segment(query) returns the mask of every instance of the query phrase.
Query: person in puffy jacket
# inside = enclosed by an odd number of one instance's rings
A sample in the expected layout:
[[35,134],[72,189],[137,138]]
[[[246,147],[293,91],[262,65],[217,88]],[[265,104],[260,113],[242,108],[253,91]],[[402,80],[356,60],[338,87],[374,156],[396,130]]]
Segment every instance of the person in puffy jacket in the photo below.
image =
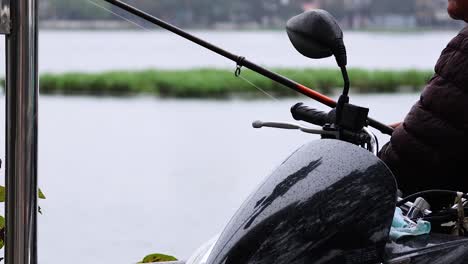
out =
[[[446,189],[450,190],[468,192],[468,54],[468,25],[452,40],[443,51],[435,67],[435,73],[424,89],[419,100],[412,108],[406,117],[403,123],[394,125],[395,129],[389,143],[384,146],[379,154],[380,158],[384,161],[396,176],[399,187],[405,194],[409,194],[428,189]],[[468,0],[448,0],[448,12],[452,18],[468,22]]]

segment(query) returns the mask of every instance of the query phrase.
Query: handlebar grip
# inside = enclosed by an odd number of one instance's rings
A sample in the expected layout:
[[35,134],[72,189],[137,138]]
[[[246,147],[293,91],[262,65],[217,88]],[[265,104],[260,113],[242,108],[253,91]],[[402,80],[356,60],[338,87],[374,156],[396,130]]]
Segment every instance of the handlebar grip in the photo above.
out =
[[303,105],[303,103],[298,103],[292,107],[291,110],[292,115],[295,120],[301,121],[305,121],[319,126],[323,126],[327,123],[330,123],[330,119],[327,113],[326,113],[322,111],[307,107],[307,106]]

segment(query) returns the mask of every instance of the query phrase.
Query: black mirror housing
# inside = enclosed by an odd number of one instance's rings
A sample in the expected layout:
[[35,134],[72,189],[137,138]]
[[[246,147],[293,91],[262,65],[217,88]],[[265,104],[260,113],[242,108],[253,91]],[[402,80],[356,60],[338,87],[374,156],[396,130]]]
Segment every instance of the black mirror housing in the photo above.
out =
[[346,54],[343,41],[343,33],[339,25],[331,14],[324,10],[317,9],[317,10],[308,11],[294,17],[289,20],[286,27],[287,33],[294,47],[303,55],[307,57],[317,59],[329,57],[335,55],[340,66],[346,66]]

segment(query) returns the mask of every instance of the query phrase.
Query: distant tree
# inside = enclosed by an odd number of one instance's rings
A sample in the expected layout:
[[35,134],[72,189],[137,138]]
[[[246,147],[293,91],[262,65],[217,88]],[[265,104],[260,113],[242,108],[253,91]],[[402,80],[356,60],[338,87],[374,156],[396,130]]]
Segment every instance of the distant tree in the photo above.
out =
[[[301,12],[303,5],[310,4],[313,0],[235,0],[231,1],[221,0],[123,0],[128,3],[158,17],[182,27],[209,27],[219,23],[231,23],[235,24],[256,23],[263,26],[278,26],[284,23],[288,18]],[[351,21],[348,25],[357,18],[388,14],[416,15],[417,11],[416,4],[417,0],[315,0],[319,4],[321,8],[326,9],[341,21]],[[109,19],[118,20],[122,19],[93,5],[90,1],[94,1],[100,5],[104,5],[120,15],[130,18],[135,21],[144,22],[127,13],[100,0],[41,0],[40,7],[40,19],[51,19],[96,20]],[[353,8],[361,3],[366,3],[362,8]],[[434,0],[418,0],[420,1],[436,1]]]
[[111,14],[110,14],[104,10],[97,7],[91,3],[87,1],[79,0],[48,0],[43,3],[39,6],[44,6],[45,10],[40,10],[41,18],[46,19],[61,19],[82,20],[103,19],[107,19],[111,18]]
[[344,5],[344,0],[321,0],[320,5],[321,8],[326,10],[331,13],[334,17],[338,19],[342,19],[346,15]]
[[370,12],[374,14],[386,14],[390,13],[407,15],[411,14],[415,14],[416,10],[416,1],[414,0],[373,0],[370,5]]

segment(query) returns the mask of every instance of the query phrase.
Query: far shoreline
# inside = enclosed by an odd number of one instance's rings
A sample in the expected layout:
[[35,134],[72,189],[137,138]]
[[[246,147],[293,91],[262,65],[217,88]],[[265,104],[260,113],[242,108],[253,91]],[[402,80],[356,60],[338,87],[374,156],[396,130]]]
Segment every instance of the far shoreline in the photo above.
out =
[[[66,31],[70,30],[83,31],[117,31],[121,30],[130,31],[138,31],[142,29],[136,25],[126,21],[110,20],[92,20],[88,21],[80,20],[44,20],[39,23],[40,30],[57,31]],[[343,27],[343,31],[354,32],[385,33],[408,33],[431,32],[450,32],[459,31],[463,26],[453,26],[451,27],[369,27],[357,29]],[[221,24],[216,24],[210,27],[202,27],[198,26],[190,27],[184,27],[185,29],[197,31],[228,31],[283,31],[284,29],[280,27],[264,27],[254,24],[247,24],[239,25],[231,23],[225,23]],[[144,27],[153,30],[165,30],[152,25],[145,23],[134,22]]]
[[[245,69],[241,75],[251,83],[235,77],[231,70],[207,68],[186,70],[165,70],[151,69],[136,71],[113,71],[97,73],[85,73],[73,72],[58,74],[40,74],[40,93],[52,95],[107,96],[135,96],[146,95],[168,98],[223,99],[234,98],[254,99],[264,96],[264,91],[276,97],[281,98],[296,97],[300,94],[291,90],[254,72]],[[390,93],[407,93],[420,92],[434,73],[429,70],[368,70],[356,68],[350,68],[349,73],[353,93],[369,94]],[[339,69],[318,68],[305,68],[301,69],[285,68],[278,68],[273,70],[295,81],[324,94],[335,94],[342,89],[343,82]],[[257,90],[252,84],[262,89],[263,91]]]

